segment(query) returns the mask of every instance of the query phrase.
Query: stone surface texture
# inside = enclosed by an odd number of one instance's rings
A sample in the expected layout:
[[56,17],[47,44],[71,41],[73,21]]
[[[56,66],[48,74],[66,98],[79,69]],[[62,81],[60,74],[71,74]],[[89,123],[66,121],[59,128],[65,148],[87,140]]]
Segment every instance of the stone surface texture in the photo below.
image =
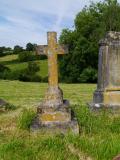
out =
[[120,160],[120,155],[119,155],[114,158],[112,159],[115,160]]
[[68,51],[66,46],[62,45],[59,45],[57,42],[57,33],[55,32],[49,32],[48,31],[47,36],[48,45],[38,45],[36,49],[38,53],[37,52],[38,55],[41,54],[47,55],[48,59],[48,81],[49,83],[48,88],[46,92],[44,100],[41,102],[37,109],[38,116],[37,117],[36,121],[33,125],[33,128],[45,128],[58,129],[62,132],[64,132],[68,130],[71,130],[76,133],[79,133],[79,128],[76,119],[72,116],[71,110],[69,106],[69,102],[64,100],[63,99],[63,93],[58,84],[58,71],[57,56],[58,54],[62,54],[64,55]]
[[120,32],[115,32],[111,31],[107,33],[104,39],[100,41],[99,57],[98,72],[98,82],[97,89],[94,94],[93,101],[94,102],[89,105],[96,107],[96,108],[105,107],[117,108],[120,107]]
[[6,110],[6,106],[9,104],[7,102],[2,99],[0,99],[0,113],[7,111]]

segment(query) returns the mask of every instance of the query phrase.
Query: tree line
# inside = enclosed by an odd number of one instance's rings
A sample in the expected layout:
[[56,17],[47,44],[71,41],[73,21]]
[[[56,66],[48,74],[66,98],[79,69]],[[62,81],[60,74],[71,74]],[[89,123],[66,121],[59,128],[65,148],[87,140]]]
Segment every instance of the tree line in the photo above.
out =
[[[35,54],[35,50],[36,44],[28,43],[25,48],[24,50],[22,46],[16,45],[13,49],[4,47],[0,47],[1,50],[0,55],[1,57],[4,56],[8,55],[17,54],[17,59],[10,61],[12,60],[5,62],[1,62],[0,65],[0,79],[17,80],[28,82],[45,82],[47,81],[47,77],[41,77],[38,73],[39,70],[40,72],[40,66],[38,62],[35,60],[39,60],[47,58],[44,56],[39,56]],[[23,68],[19,67],[19,69],[15,67],[13,71],[7,64],[11,63],[12,64],[19,64],[23,62],[26,62],[26,66]]]
[[60,57],[60,66],[59,64],[61,76],[60,79],[65,82],[73,83],[80,82],[96,82],[97,80],[98,57],[99,45],[99,40],[103,38],[107,31],[120,31],[120,5],[117,0],[104,0],[104,2],[100,2],[96,3],[91,2],[90,6],[86,7],[76,15],[74,22],[74,30],[64,29],[63,28],[62,33],[59,40],[61,44],[65,44],[68,45],[69,50],[69,54],[64,56],[65,57]]
[[12,54],[19,54],[20,52],[27,51],[34,51],[36,46],[36,44],[33,44],[29,42],[29,43],[26,44],[26,48],[24,50],[23,47],[19,46],[20,45],[15,45],[13,49],[10,47],[6,47],[4,46],[0,47],[0,57]]
[[[116,0],[104,0],[103,2],[99,2],[95,3],[91,2],[92,3],[88,6],[84,7],[76,16],[74,22],[74,28],[73,30],[67,29],[63,29],[59,39],[59,43],[61,44],[65,44],[67,45],[70,53],[63,56],[59,56],[59,63],[60,73],[59,78],[61,82],[74,83],[93,83],[97,82],[98,57],[99,47],[99,40],[103,38],[105,35],[107,31],[120,31],[120,3]],[[2,47],[0,47],[0,57],[2,54],[2,56],[6,54],[19,54],[18,59],[21,62],[34,60],[35,56],[33,56],[33,51],[34,53],[36,44],[27,43],[25,50],[20,46],[15,46],[14,49]],[[46,57],[44,56],[40,56],[36,58],[45,59]],[[29,71],[26,71],[26,76]],[[31,67],[29,65],[28,63],[28,67],[31,68]]]

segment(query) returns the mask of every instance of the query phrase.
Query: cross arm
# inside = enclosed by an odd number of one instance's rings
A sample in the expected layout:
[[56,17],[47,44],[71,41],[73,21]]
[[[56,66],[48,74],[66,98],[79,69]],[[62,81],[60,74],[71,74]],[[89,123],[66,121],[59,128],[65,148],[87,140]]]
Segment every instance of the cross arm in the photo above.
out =
[[57,44],[56,51],[57,54],[67,54],[68,52],[68,46],[66,45],[61,45]]
[[39,55],[47,55],[48,50],[48,46],[46,45],[40,45],[36,46],[36,53]]

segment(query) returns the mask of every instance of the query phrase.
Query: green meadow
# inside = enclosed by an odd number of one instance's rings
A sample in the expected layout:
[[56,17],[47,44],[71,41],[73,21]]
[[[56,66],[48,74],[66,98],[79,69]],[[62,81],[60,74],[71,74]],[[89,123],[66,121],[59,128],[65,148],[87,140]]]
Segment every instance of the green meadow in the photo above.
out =
[[[10,67],[11,71],[18,71],[19,72],[21,70],[26,68],[28,63],[26,62],[19,62],[18,59],[18,55],[9,55],[7,56],[1,57],[0,59],[0,63],[6,65],[9,69]],[[42,78],[43,76],[43,78],[47,76],[48,72],[47,67],[47,60],[39,60],[41,61],[38,60],[34,62],[38,62],[37,63],[40,67],[40,71],[38,73]]]
[[[17,81],[10,81],[0,80],[0,97],[17,106],[17,109],[15,110],[0,114],[0,159],[7,160],[55,160],[83,160],[87,159],[92,160],[110,160],[119,153],[120,149],[120,118],[119,114],[113,114],[113,111],[101,111],[98,113],[91,112],[87,107],[86,103],[91,101],[93,92],[97,86],[94,84],[60,84],[60,86],[64,92],[64,98],[70,100],[71,106],[75,112],[79,123],[80,131],[80,135],[73,135],[72,133],[68,133],[68,135],[55,134],[49,133],[45,133],[44,131],[38,132],[30,132],[27,128],[22,129],[19,127],[18,122],[23,113],[27,108],[29,114],[36,111],[37,106],[41,101],[47,88],[47,84],[41,83],[25,83]],[[29,116],[26,116],[23,122],[29,120]]]
[[[65,135],[58,133],[51,133],[43,131],[34,132],[30,131],[29,126],[36,113],[37,107],[44,97],[45,92],[48,86],[47,83],[35,83],[15,81],[4,80],[0,80],[0,98],[5,100],[16,107],[15,109],[0,113],[0,160],[112,160],[112,158],[120,153],[120,115],[113,112],[109,110],[102,110],[99,112],[93,112],[88,109],[87,103],[92,101],[93,92],[96,88],[96,84],[60,84],[60,88],[62,89],[64,94],[64,98],[70,100],[71,107],[74,111],[78,120],[80,132],[79,135],[74,135],[73,133],[69,133]],[[0,58],[0,62],[6,65],[13,70],[16,69],[19,71],[19,69],[26,67],[27,63],[18,63],[16,54],[15,56],[8,56]],[[38,61],[41,69],[38,74],[43,75],[47,75],[47,61],[45,60]]]

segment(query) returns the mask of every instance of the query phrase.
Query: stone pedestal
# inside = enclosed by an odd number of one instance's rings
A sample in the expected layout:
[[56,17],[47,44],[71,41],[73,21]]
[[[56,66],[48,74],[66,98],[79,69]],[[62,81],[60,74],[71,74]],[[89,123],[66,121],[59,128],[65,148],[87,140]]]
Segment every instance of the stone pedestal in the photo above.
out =
[[104,39],[100,41],[99,59],[98,72],[98,82],[97,89],[94,94],[93,99],[93,103],[90,104],[91,107],[98,108],[102,107],[115,108],[113,109],[120,107],[120,32],[112,32],[112,31],[107,33]]
[[62,90],[58,87],[49,87],[45,95],[45,97],[42,103],[38,106],[37,111],[37,117],[35,121],[32,126],[32,128],[33,130],[38,129],[45,129],[53,131],[51,132],[56,132],[63,133],[63,134],[69,131],[71,131],[76,134],[79,134],[79,127],[76,119],[70,108],[69,103],[67,100],[63,100],[63,95]]

